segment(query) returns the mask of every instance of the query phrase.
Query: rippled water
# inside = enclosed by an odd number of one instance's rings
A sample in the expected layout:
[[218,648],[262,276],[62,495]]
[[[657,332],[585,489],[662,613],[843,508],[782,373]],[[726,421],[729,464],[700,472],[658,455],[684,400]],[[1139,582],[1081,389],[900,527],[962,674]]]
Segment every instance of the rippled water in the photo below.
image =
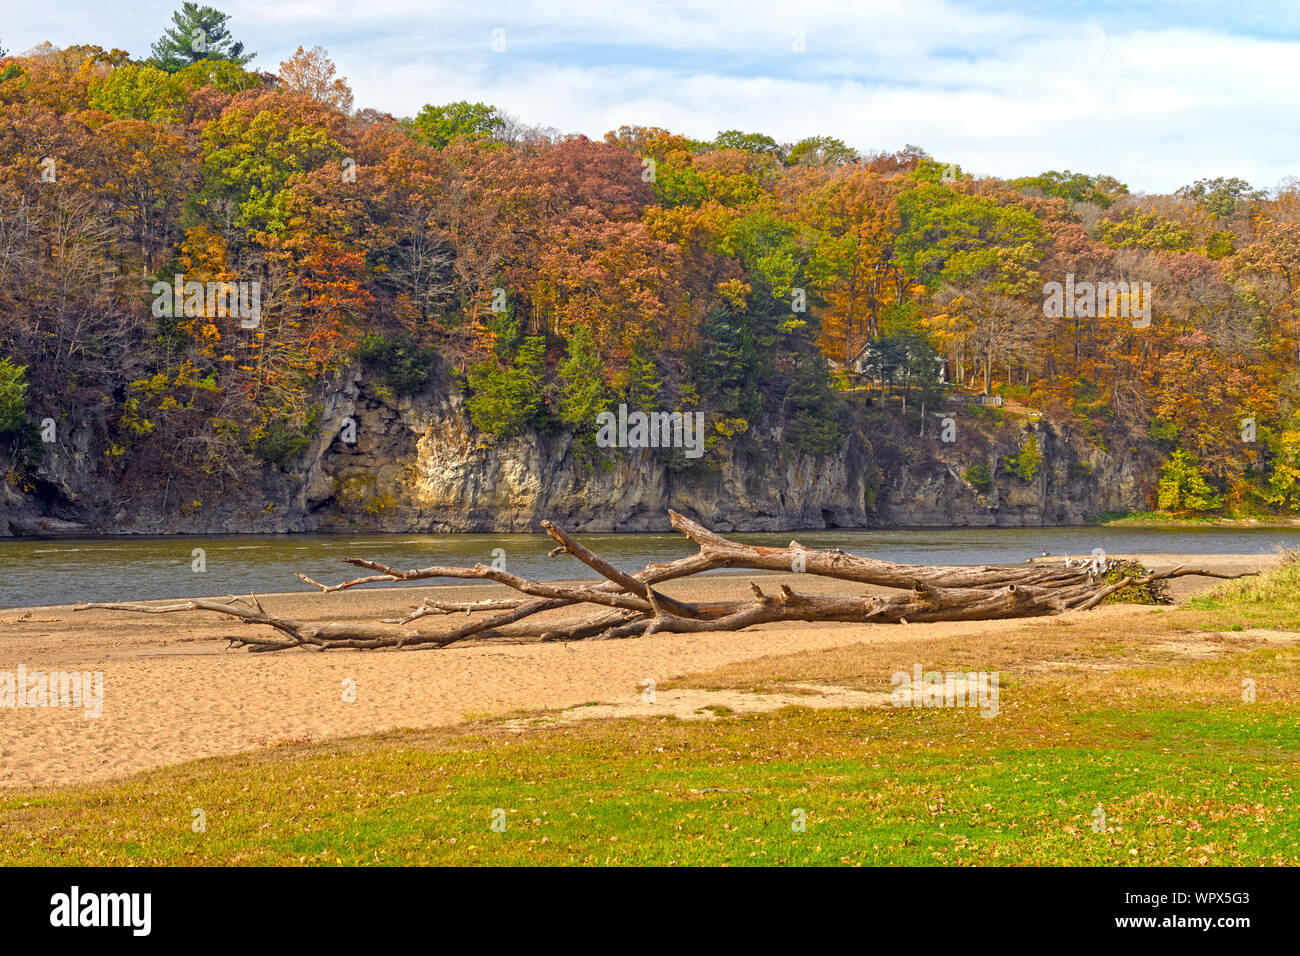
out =
[[[344,557],[364,557],[402,568],[444,564],[491,563],[496,549],[503,550],[508,571],[539,579],[591,577],[591,572],[568,556],[546,557],[554,542],[543,534],[499,534],[420,535],[402,534],[307,534],[289,535],[100,538],[96,539],[0,540],[0,607],[285,591],[311,589],[293,574],[296,570],[330,584],[365,573],[342,563]],[[844,550],[892,561],[923,564],[989,564],[1022,562],[1041,553],[1087,555],[1100,546],[1108,553],[1269,553],[1281,545],[1300,549],[1300,529],[1134,528],[1069,527],[1018,529],[949,529],[735,534],[734,539],[783,547],[795,536],[804,546]],[[635,572],[651,561],[665,561],[696,552],[694,546],[677,534],[594,534],[580,536],[583,542],[622,569]],[[194,572],[192,552],[203,548],[206,571]]]

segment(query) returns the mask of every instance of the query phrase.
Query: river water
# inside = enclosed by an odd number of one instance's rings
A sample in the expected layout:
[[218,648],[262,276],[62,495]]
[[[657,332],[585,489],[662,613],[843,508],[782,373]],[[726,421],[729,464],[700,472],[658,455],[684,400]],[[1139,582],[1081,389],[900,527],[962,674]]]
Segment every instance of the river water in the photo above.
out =
[[[0,608],[115,600],[131,600],[311,590],[293,574],[296,570],[324,583],[333,583],[368,573],[341,563],[344,557],[364,557],[403,569],[438,564],[464,565],[504,557],[507,571],[541,580],[592,577],[592,573],[569,556],[546,557],[554,542],[544,534],[431,534],[327,534],[0,540]],[[994,564],[1023,562],[1046,551],[1054,555],[1090,556],[1097,547],[1109,554],[1139,553],[1242,554],[1274,552],[1280,545],[1300,550],[1300,529],[1144,528],[1067,527],[1014,529],[943,529],[734,534],[729,537],[750,543],[783,546],[795,537],[806,547],[836,548],[889,561],[922,564]],[[590,534],[579,539],[626,572],[693,553],[697,549],[678,534]],[[195,570],[194,549],[202,549],[203,571]]]

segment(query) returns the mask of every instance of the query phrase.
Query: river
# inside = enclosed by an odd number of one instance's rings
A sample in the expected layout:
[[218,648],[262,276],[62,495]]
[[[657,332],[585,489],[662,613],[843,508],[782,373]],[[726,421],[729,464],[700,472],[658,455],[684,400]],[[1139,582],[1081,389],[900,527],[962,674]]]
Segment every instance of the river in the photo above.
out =
[[[366,573],[341,563],[344,557],[363,557],[401,568],[446,564],[463,565],[502,557],[509,572],[544,580],[591,577],[592,573],[568,556],[546,557],[554,542],[544,534],[471,534],[437,535],[363,533],[227,536],[117,537],[86,539],[0,539],[0,608],[115,600],[133,600],[310,590],[293,572],[300,571],[321,582],[333,583]],[[1300,529],[1231,529],[1207,527],[1146,528],[1088,527],[993,529],[854,530],[730,535],[740,541],[782,546],[795,537],[807,547],[836,548],[889,561],[923,564],[1015,564],[1047,551],[1054,555],[1090,556],[1096,547],[1108,553],[1186,553],[1190,554],[1269,553],[1281,545],[1300,550]],[[581,541],[625,571],[637,571],[650,561],[663,562],[695,552],[695,547],[679,534],[593,534],[580,536]],[[195,549],[202,549],[200,572]]]

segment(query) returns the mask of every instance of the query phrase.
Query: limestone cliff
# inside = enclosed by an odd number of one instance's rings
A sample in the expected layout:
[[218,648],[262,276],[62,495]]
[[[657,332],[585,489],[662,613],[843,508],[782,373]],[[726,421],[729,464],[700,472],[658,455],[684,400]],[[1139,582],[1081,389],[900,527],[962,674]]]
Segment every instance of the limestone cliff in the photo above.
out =
[[[961,440],[950,444],[939,441],[939,415],[928,416],[926,437],[885,430],[861,408],[850,405],[853,433],[835,455],[791,454],[777,423],[755,429],[745,450],[711,449],[688,470],[674,471],[663,452],[651,449],[611,450],[593,464],[576,452],[568,434],[531,432],[502,442],[480,434],[470,424],[460,393],[447,382],[414,399],[393,399],[352,372],[325,394],[319,435],[305,452],[285,469],[269,466],[254,470],[236,490],[198,502],[191,490],[170,485],[124,499],[94,466],[102,454],[93,421],[69,428],[24,483],[9,475],[0,491],[0,535],[92,533],[232,533],[377,529],[408,532],[537,531],[544,516],[578,531],[666,531],[668,507],[688,513],[723,531],[900,526],[1024,526],[1078,524],[1099,513],[1148,507],[1157,465],[1151,452],[1111,453],[1044,422],[1010,419],[996,426],[962,419],[960,409],[942,412],[960,422]],[[1032,431],[1042,451],[1042,463],[1029,481],[1015,476],[1001,464]],[[966,478],[968,467],[983,463],[992,480],[980,491]],[[354,444],[339,435],[349,418],[356,424]]]

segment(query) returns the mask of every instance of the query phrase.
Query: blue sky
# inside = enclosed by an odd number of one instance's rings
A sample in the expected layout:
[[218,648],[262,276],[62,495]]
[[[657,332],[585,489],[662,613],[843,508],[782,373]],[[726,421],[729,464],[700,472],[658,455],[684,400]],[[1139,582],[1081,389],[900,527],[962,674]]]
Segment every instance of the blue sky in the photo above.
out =
[[[260,54],[253,65],[271,71],[300,44],[325,46],[356,92],[356,103],[407,116],[426,103],[465,99],[487,101],[533,123],[597,137],[623,123],[660,126],[703,139],[729,127],[764,132],[786,142],[817,134],[835,135],[860,150],[890,150],[912,142],[969,171],[1010,177],[1055,169],[1110,173],[1137,190],[1165,192],[1203,176],[1239,176],[1264,189],[1300,172],[1300,0],[1262,4],[1175,0],[1049,3],[927,0],[775,0],[600,3],[590,0],[531,3],[399,0],[217,0],[235,36]],[[64,0],[56,5],[5,1],[0,42],[15,52],[41,42],[94,42],[144,56],[169,19],[174,0],[133,2],[125,11],[108,10],[102,0]],[[504,52],[492,50],[493,30],[503,30]]]

